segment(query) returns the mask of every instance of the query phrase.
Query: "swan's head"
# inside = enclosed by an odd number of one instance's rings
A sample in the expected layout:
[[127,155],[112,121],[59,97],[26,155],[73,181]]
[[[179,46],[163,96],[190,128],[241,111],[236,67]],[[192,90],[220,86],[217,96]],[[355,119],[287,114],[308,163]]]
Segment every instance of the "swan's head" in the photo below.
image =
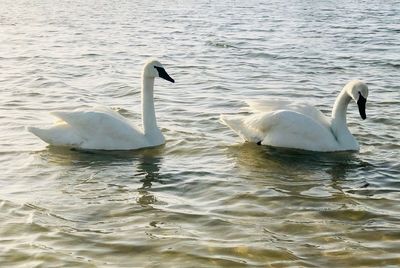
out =
[[356,103],[357,103],[360,115],[363,120],[366,119],[366,103],[368,95],[368,88],[366,84],[361,81],[357,80],[354,80],[349,82],[346,86],[347,88],[347,92]]
[[164,79],[173,83],[175,82],[174,79],[171,78],[165,70],[163,66],[159,61],[155,60],[150,60],[145,64],[143,69],[142,74],[143,77],[152,78],[159,77]]

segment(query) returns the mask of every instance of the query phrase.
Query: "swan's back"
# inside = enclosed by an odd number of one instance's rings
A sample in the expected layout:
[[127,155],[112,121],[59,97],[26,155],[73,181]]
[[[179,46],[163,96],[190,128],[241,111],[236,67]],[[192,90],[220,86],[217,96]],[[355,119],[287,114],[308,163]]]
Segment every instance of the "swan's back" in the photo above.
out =
[[325,126],[329,127],[331,123],[330,118],[326,117],[323,113],[312,105],[307,103],[286,101],[287,100],[250,100],[245,102],[249,105],[249,109],[254,112],[272,112],[280,110],[284,110],[297,112],[311,118],[317,122]]
[[97,107],[91,111],[81,110],[77,110],[70,112],[53,112],[52,114],[62,120],[60,123],[48,129],[29,128],[28,130],[49,144],[59,146],[74,146],[86,149],[103,149],[122,150],[139,148],[148,145],[145,137],[141,131],[136,128],[126,119],[113,110],[103,107]]

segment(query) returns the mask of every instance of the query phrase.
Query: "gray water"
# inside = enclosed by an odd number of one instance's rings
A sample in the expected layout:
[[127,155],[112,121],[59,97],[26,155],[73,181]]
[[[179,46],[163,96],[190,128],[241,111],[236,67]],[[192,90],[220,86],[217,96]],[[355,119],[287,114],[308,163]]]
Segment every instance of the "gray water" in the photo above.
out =
[[[0,263],[2,267],[355,267],[400,267],[400,93],[400,1],[165,1],[40,1],[2,0],[0,4],[0,152]],[[351,79],[363,79],[370,90],[367,106],[367,120],[361,120],[355,104],[351,103],[348,110],[348,126],[361,145],[359,153],[311,153],[271,148],[244,143],[230,130],[218,122],[219,114],[244,114],[245,99],[294,99],[313,103],[328,115],[339,90]],[[90,152],[50,147],[25,130],[26,126],[50,126],[55,119],[48,113],[53,110],[67,110],[99,104],[109,106],[140,125],[140,69],[148,57],[157,57],[177,83],[156,80],[155,93],[158,122],[167,140],[166,146],[130,152]]]

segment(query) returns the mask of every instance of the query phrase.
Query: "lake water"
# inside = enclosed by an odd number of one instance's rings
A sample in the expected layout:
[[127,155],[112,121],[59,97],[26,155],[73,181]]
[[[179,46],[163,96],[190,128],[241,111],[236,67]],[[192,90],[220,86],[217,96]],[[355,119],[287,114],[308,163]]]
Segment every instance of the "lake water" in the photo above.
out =
[[[400,267],[400,79],[400,1],[394,1],[170,1],[49,1],[2,0],[0,4],[0,161],[2,168],[0,179],[0,262],[2,267],[353,267]],[[355,102],[348,106],[348,126],[361,145],[360,153],[314,153],[277,149],[243,143],[231,130],[218,122],[219,113],[244,114],[245,99],[294,99],[313,103],[328,115],[339,90],[351,79],[363,79],[370,89],[367,107],[367,120],[361,120]],[[167,140],[166,145],[157,148],[127,152],[87,152],[50,147],[25,130],[26,126],[50,126],[54,120],[49,111],[66,110],[100,104],[112,107],[133,121],[140,122],[140,71],[145,60],[152,56],[159,58],[176,83],[156,80],[155,94],[158,122]]]

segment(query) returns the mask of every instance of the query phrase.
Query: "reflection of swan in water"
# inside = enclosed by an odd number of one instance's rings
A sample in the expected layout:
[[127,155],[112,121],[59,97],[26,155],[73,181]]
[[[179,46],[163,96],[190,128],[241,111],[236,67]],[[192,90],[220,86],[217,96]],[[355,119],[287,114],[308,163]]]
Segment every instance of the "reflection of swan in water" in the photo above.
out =
[[244,143],[231,146],[229,147],[229,151],[232,156],[234,156],[238,166],[247,170],[256,171],[267,173],[271,172],[276,172],[281,173],[282,171],[291,173],[292,172],[296,173],[303,172],[308,173],[314,170],[319,170],[328,164],[330,160],[341,157],[341,155],[349,155],[349,153],[322,153],[310,152],[302,150],[280,148],[265,146],[258,146],[252,143]]
[[[81,191],[77,194],[82,194],[87,195],[92,189],[83,186],[89,184],[107,184],[107,187],[115,187],[119,189],[118,195],[124,195],[124,192],[129,191],[129,198],[131,198],[132,184],[142,183],[140,187],[135,187],[139,195],[136,199],[137,203],[142,206],[146,206],[157,202],[156,197],[149,191],[155,181],[161,183],[159,170],[162,158],[163,148],[144,149],[135,151],[103,151],[73,150],[63,147],[49,147],[45,150],[38,152],[40,158],[45,159],[50,167],[54,165],[58,166],[55,170],[60,170],[59,166],[63,167],[62,172],[67,176],[66,182],[68,188],[79,188]],[[101,174],[106,171],[111,173],[111,177],[115,175],[116,179],[110,178],[110,173],[104,177]],[[111,168],[118,167],[118,172],[112,172]],[[110,194],[110,189],[104,189],[105,194]],[[94,198],[98,198],[98,192],[90,197]],[[91,198],[86,195],[86,199]],[[73,167],[71,170],[67,167]]]
[[159,175],[160,177],[160,170],[159,166],[160,162],[160,158],[156,157],[143,156],[140,160],[142,161],[138,165],[138,169],[139,173],[144,175],[144,178],[140,180],[143,184],[142,187],[138,188],[139,196],[137,199],[138,205],[145,206],[156,203],[157,201],[156,197],[149,191],[152,186],[154,182],[160,182]]
[[116,151],[72,149],[65,147],[50,146],[45,149],[37,152],[40,157],[47,160],[48,162],[63,166],[68,166],[72,165],[79,166],[91,166],[93,167],[120,163],[122,166],[125,161],[127,165],[131,165],[132,160],[137,160],[143,157],[153,157],[155,158],[163,153],[164,149],[163,147],[150,148],[146,149],[141,149],[133,151]]
[[[279,148],[264,146],[258,146],[252,143],[245,143],[228,147],[229,157],[233,158],[240,173],[243,173],[248,178],[263,178],[263,180],[273,180],[280,185],[286,184],[291,187],[308,180],[312,185],[313,181],[318,181],[325,178],[331,178],[331,187],[341,192],[343,191],[342,186],[346,180],[349,173],[353,170],[357,170],[369,164],[361,161],[355,153],[347,152],[326,153],[312,152],[301,150]],[[366,184],[362,177],[358,179],[363,180],[356,183],[362,186]]]
[[[154,204],[163,204],[163,198],[157,197],[158,193],[151,188],[160,184],[165,177],[160,174],[161,165],[164,152],[162,148],[157,148],[127,152],[108,152],[76,151],[58,147],[48,147],[47,149],[36,153],[33,158],[35,165],[40,165],[35,170],[41,179],[40,187],[45,184],[48,190],[44,189],[45,194],[35,198],[35,206],[42,210],[49,211],[49,213],[38,213],[37,217],[44,217],[39,220],[63,221],[59,224],[78,230],[109,233],[115,233],[115,226],[125,226],[125,222],[120,219],[131,219],[133,214],[145,222],[147,221],[148,212]],[[148,217],[148,224],[155,225],[152,217]],[[29,199],[33,199],[31,194]]]

